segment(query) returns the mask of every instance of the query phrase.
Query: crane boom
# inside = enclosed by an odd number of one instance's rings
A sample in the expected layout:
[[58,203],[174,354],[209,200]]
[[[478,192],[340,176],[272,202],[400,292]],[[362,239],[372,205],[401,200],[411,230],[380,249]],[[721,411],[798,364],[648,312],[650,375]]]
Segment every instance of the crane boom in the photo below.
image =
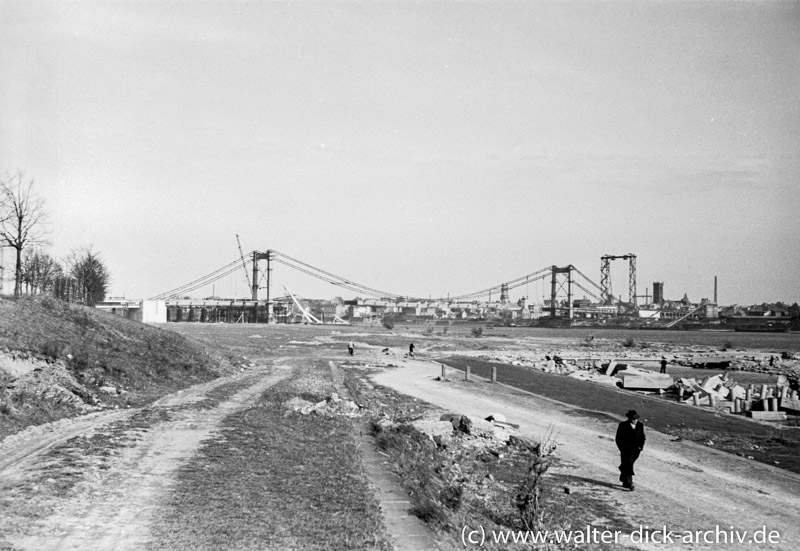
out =
[[252,288],[252,284],[251,284],[249,275],[247,269],[246,263],[238,234],[236,234],[236,238],[242,264],[245,274],[248,286],[248,289]]

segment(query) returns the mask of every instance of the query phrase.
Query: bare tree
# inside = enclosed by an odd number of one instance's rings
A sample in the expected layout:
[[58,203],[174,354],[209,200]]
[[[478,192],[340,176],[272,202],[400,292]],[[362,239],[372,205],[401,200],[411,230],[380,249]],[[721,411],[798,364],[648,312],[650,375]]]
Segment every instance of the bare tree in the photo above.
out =
[[14,296],[19,296],[21,292],[22,276],[22,252],[28,246],[44,242],[45,231],[43,225],[47,217],[43,201],[33,193],[33,180],[25,178],[23,172],[19,172],[14,175],[0,178],[0,246],[13,248],[16,252]]
[[88,247],[71,253],[67,261],[69,273],[76,283],[77,301],[89,306],[93,306],[105,299],[107,288],[110,280],[110,276],[106,267],[99,254],[94,252]]
[[27,293],[32,294],[38,294],[51,292],[56,278],[62,275],[62,268],[58,262],[51,256],[39,248],[29,249],[23,254],[22,279]]

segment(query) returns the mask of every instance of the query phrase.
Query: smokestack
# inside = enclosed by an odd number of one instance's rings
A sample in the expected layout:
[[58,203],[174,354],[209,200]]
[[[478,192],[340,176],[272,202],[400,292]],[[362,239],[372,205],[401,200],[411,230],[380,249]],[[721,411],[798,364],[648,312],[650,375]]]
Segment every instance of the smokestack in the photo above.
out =
[[663,282],[653,282],[653,287],[654,291],[653,294],[653,304],[663,305],[664,300],[663,287]]
[[718,304],[717,299],[717,288],[718,290],[717,283],[717,276],[714,276],[714,303],[715,305]]

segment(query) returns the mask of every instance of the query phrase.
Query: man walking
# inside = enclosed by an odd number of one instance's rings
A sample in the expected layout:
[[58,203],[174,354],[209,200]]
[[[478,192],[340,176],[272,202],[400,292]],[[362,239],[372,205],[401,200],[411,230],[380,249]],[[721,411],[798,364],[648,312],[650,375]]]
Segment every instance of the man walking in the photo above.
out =
[[661,369],[660,372],[662,374],[666,374],[666,370],[667,362],[666,358],[663,355],[660,362]]
[[355,344],[351,339],[348,343],[348,352],[350,356],[353,356],[354,354]]
[[643,424],[638,421],[639,416],[635,410],[631,410],[626,413],[627,420],[620,423],[617,430],[615,440],[621,456],[621,463],[619,468],[621,472],[620,479],[624,488],[634,491],[633,475],[635,475],[634,470],[634,464],[643,448],[645,443],[645,437]]

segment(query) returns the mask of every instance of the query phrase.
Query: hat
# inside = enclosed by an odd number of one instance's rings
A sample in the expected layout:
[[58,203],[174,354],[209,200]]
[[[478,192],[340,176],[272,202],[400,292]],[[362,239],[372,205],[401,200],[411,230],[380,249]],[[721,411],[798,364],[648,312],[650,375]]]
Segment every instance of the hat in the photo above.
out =
[[630,410],[626,413],[626,417],[631,420],[636,419],[640,418],[639,417],[638,413],[634,410]]

